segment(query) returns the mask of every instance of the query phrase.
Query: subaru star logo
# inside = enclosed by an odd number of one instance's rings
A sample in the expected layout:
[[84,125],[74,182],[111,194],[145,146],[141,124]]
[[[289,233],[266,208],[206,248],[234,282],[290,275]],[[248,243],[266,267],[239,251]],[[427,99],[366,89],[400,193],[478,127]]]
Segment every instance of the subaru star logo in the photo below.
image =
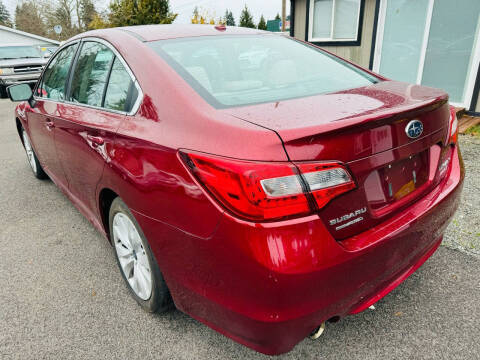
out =
[[423,130],[423,125],[421,121],[417,120],[411,120],[407,125],[405,129],[405,131],[408,137],[413,139],[417,138],[422,134]]

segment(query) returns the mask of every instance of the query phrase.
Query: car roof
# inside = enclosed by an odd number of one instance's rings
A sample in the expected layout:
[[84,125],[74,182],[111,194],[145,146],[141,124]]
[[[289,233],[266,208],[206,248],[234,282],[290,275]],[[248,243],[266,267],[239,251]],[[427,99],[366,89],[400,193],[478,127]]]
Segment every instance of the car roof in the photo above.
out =
[[[268,34],[268,32],[255,29],[244,28],[240,27],[226,26],[222,29],[217,25],[182,24],[161,24],[159,25],[144,25],[115,28],[116,29],[126,31],[134,36],[139,40],[148,42],[151,41],[168,39],[190,37],[224,35],[241,35],[264,34]],[[105,29],[107,32],[109,29]]]

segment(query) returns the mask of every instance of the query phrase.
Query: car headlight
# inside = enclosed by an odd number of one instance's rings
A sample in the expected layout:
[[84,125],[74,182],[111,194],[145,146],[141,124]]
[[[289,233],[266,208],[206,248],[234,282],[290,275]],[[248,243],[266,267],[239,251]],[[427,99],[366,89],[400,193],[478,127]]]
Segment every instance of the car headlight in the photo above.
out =
[[10,75],[14,73],[14,69],[12,68],[0,68],[0,75]]

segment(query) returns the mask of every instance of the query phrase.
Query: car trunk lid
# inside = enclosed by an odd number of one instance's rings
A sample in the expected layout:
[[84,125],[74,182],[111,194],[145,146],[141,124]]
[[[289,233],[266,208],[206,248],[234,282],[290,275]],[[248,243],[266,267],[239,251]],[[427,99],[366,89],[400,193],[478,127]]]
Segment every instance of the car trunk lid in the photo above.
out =
[[[441,145],[446,139],[450,114],[446,94],[441,90],[391,81],[385,81],[367,87],[312,97],[232,109],[228,109],[232,115],[273,130],[280,136],[291,161],[342,161],[348,166],[357,184],[356,189],[333,200],[319,211],[319,215],[334,236],[340,240],[361,232],[399,211],[433,187],[438,165],[445,156],[446,150]],[[405,130],[411,121],[420,121],[424,131],[416,138],[410,138]]]

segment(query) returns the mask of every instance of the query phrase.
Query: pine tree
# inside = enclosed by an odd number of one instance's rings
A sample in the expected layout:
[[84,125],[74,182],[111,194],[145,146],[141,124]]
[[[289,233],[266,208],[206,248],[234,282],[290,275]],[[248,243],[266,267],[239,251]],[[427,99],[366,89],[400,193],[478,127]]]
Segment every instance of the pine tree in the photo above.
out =
[[224,19],[225,25],[230,26],[236,26],[234,17],[232,11],[230,11],[227,9],[225,13]]
[[197,6],[195,6],[195,7],[192,14],[191,21],[192,24],[199,24],[200,22],[200,16],[199,11]]
[[267,30],[267,24],[263,15],[264,14],[262,14],[259,22],[257,28],[260,30]]
[[11,27],[12,25],[10,18],[10,14],[7,9],[6,7],[1,0],[0,1],[0,25],[8,26]]
[[95,19],[98,14],[92,1],[93,0],[80,0],[79,3],[79,19],[84,30],[86,30],[89,28],[89,24]]
[[275,20],[281,20],[281,18],[278,12],[275,18]]
[[253,18],[248,9],[246,5],[245,4],[245,8],[242,10],[240,18],[240,25],[241,27],[252,28],[256,28],[256,27],[253,21]]
[[96,13],[93,17],[92,21],[88,24],[88,28],[91,29],[101,29],[108,28],[110,25],[107,18],[106,14],[102,13]]
[[111,26],[124,26],[150,24],[171,24],[175,19],[178,14],[171,13],[170,10],[169,0],[113,0],[110,4],[109,22]]

